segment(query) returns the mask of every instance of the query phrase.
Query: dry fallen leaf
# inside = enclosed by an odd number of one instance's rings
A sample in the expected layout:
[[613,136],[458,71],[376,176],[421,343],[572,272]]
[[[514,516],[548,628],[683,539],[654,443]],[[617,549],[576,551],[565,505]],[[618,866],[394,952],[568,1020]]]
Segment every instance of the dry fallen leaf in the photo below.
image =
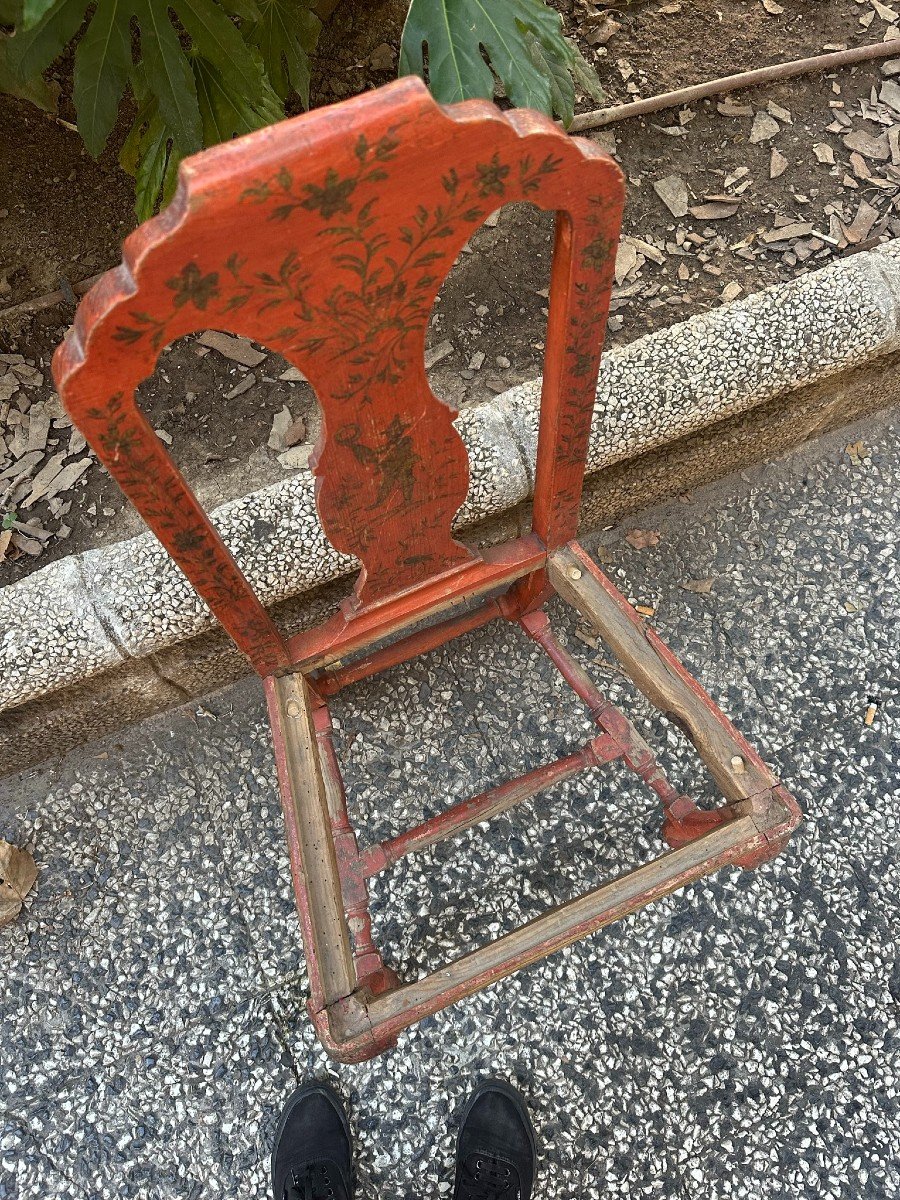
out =
[[286,405],[274,416],[267,444],[270,449],[280,452],[286,449],[285,435],[294,422],[294,418]]
[[749,138],[750,144],[757,144],[770,139],[778,134],[781,128],[777,121],[767,112],[761,111],[756,113]]
[[585,38],[591,46],[606,46],[611,39],[622,28],[620,23],[607,16],[599,23],[589,25],[585,32]]
[[857,151],[865,157],[877,161],[886,161],[891,157],[887,134],[876,137],[863,130],[856,130],[842,137],[843,143],[848,149]]
[[885,22],[892,23],[896,22],[898,17],[898,10],[880,2],[880,0],[869,0],[872,7]]
[[625,235],[622,240],[633,247],[638,253],[642,254],[658,265],[664,265],[666,262],[666,255],[651,243],[633,235]]
[[738,197],[725,200],[717,200],[694,206],[689,209],[691,215],[699,220],[717,220],[730,218],[736,214],[740,202]]
[[742,104],[727,96],[717,104],[717,110],[721,115],[732,116],[748,116],[753,115],[753,110],[752,106],[746,104]]
[[809,222],[793,222],[786,225],[780,226],[761,234],[760,241],[767,244],[777,242],[787,241],[808,236],[813,232],[813,225]]
[[853,465],[861,465],[868,456],[868,449],[863,441],[857,441],[846,446],[845,451]]
[[685,581],[680,584],[681,588],[689,592],[700,594],[707,594],[712,591],[713,578],[701,578],[703,579],[689,580]]
[[615,263],[615,279],[617,284],[622,284],[633,269],[638,265],[638,254],[631,244],[623,240],[618,246]]
[[658,544],[660,540],[660,535],[658,531],[648,530],[643,530],[635,528],[628,531],[625,535],[625,541],[635,549],[644,549]]
[[818,161],[823,164],[828,165],[834,165],[835,161],[834,152],[831,146],[826,143],[818,143],[813,145],[813,151]]
[[653,183],[654,190],[675,218],[684,217],[688,213],[689,197],[686,182],[678,175],[670,175]]
[[256,350],[247,338],[229,335],[215,330],[210,330],[202,333],[195,339],[203,346],[215,350],[226,358],[249,368],[257,366],[267,358],[267,354]]
[[879,211],[865,200],[862,200],[851,225],[847,226],[845,231],[849,241],[854,244],[865,241],[880,216]]
[[19,915],[25,898],[35,883],[37,876],[37,869],[33,857],[29,851],[16,847],[0,838],[0,927],[10,923]]
[[284,434],[283,441],[285,447],[290,448],[304,442],[307,434],[306,423],[303,417],[298,417]]
[[368,62],[374,70],[392,70],[396,59],[396,51],[392,46],[387,43],[380,43],[372,52],[369,56]]
[[773,179],[780,177],[786,170],[789,164],[787,158],[775,147],[772,147],[770,162],[770,178]]

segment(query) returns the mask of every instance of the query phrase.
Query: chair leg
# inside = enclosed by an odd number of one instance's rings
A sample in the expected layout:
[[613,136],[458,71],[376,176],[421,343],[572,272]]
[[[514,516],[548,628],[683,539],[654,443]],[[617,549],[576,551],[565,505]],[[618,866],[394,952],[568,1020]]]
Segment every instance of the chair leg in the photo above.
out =
[[366,876],[362,868],[357,839],[349,820],[344,785],[333,741],[332,725],[328,708],[324,704],[316,709],[313,717],[338,867],[343,905],[351,940],[357,985],[377,994],[400,983],[395,972],[384,965],[382,958],[373,941]]
[[684,846],[734,816],[746,802],[763,803],[772,797],[789,813],[788,823],[767,835],[767,845],[735,860],[737,866],[754,867],[778,854],[801,818],[799,807],[768,767],[697,682],[575,541],[550,554],[548,572],[552,587],[593,625],[641,692],[688,736],[729,804],[712,813],[671,808],[666,814],[662,834],[673,847]]
[[[311,984],[310,1013],[324,1047],[339,1061],[361,1062],[393,1046],[400,1030],[666,894],[727,865],[754,867],[779,853],[799,820],[799,809],[785,789],[697,683],[574,542],[549,556],[548,576],[557,591],[591,621],[643,694],[688,734],[726,798],[724,807],[705,813],[671,786],[651,751],[627,718],[602,696],[574,658],[554,638],[542,611],[525,614],[519,622],[544,649],[588,709],[602,733],[580,752],[497,787],[385,843],[360,851],[350,821],[327,708],[311,691],[301,672],[266,680],[292,867]],[[366,880],[402,854],[421,849],[506,808],[551,782],[619,757],[658,795],[664,809],[663,836],[673,848],[659,858],[598,887],[414,981],[402,984],[384,963],[373,941]]]

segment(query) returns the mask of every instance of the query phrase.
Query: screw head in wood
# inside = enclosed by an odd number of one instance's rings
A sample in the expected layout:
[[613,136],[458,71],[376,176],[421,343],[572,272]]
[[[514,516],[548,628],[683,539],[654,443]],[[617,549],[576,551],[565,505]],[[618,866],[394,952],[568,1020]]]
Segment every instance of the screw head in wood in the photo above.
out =
[[301,708],[298,702],[292,699],[287,702],[286,709],[288,715],[295,718],[299,716],[301,712]]
[[573,580],[579,580],[582,576],[582,572],[577,566],[572,566],[567,569],[567,576]]
[[745,773],[746,766],[743,757],[736,755],[731,758],[731,766],[733,771],[737,774],[741,774]]

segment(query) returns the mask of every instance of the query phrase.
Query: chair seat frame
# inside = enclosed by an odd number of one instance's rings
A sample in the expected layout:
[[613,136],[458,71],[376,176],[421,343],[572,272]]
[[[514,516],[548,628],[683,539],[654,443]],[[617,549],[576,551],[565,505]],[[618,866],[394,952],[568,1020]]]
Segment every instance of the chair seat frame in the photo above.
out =
[[[87,294],[53,363],[57,387],[73,420],[263,680],[270,716],[291,867],[310,982],[309,1011],[324,1046],[339,1061],[362,1061],[389,1048],[402,1029],[723,865],[751,868],[780,852],[801,814],[767,765],[575,541],[596,385],[624,199],[621,171],[594,143],[569,137],[535,112],[502,113],[484,101],[438,107],[418,80],[409,79],[203,152],[181,164],[177,194],[167,209],[128,238],[122,262]],[[330,543],[362,564],[354,590],[326,624],[292,637],[281,634],[135,402],[135,389],[153,371],[162,348],[178,338],[213,326],[250,337],[281,353],[308,376],[322,407],[323,428],[312,459],[319,519]],[[515,621],[544,651],[591,716],[598,732],[582,749],[454,806],[388,841],[361,846],[350,821],[327,701],[341,689],[495,620]],[[501,813],[546,788],[614,760],[624,763],[659,797],[666,853],[419,978],[403,983],[385,962],[373,936],[367,881],[399,860]],[[493,210],[510,201],[528,201],[557,213],[531,533],[480,551],[456,539],[452,526],[469,484],[466,454],[450,408],[432,393],[424,371],[425,334],[437,292],[460,250]],[[583,614],[642,693],[688,735],[725,800],[709,812],[671,786],[647,743],[554,636],[543,606],[554,593]]]

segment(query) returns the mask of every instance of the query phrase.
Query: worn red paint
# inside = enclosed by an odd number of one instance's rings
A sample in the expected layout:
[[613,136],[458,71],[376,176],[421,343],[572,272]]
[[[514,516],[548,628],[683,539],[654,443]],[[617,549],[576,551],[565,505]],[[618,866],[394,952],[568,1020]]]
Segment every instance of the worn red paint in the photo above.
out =
[[[570,138],[534,112],[502,113],[484,101],[439,108],[418,80],[407,80],[199,154],[182,165],[179,189],[170,207],[126,241],[123,265],[105,276],[81,303],[74,328],[53,360],[57,387],[73,420],[260,675],[267,692],[297,901],[309,969],[311,1016],[328,1051],[347,1062],[371,1057],[391,1044],[401,1028],[671,890],[731,862],[753,866],[779,850],[800,815],[790,797],[652,631],[645,631],[663,672],[675,673],[767,786],[710,814],[671,787],[647,744],[553,636],[541,605],[548,594],[548,555],[568,543],[620,608],[622,622],[643,622],[572,540],[575,534],[623,201],[622,172],[593,142]],[[162,348],[184,334],[212,327],[246,335],[281,353],[308,376],[323,406],[323,431],[312,459],[321,524],[334,547],[357,556],[363,568],[351,595],[325,625],[288,639],[277,629],[134,401],[135,387],[153,371]],[[360,850],[349,817],[326,704],[330,694],[496,619],[516,620],[549,656],[600,729],[585,748],[447,810],[386,843]],[[396,860],[574,774],[619,758],[659,796],[670,854],[411,984],[400,984],[374,944],[366,879]],[[557,212],[532,532],[483,552],[456,539],[451,523],[467,492],[468,465],[451,409],[432,393],[424,371],[424,340],[434,299],[461,247],[496,207],[521,199]],[[317,906],[301,857],[311,818],[297,786],[298,743],[278,688],[304,680],[311,709],[315,774],[329,806]],[[332,884],[345,922],[331,943],[316,914],[329,908]],[[481,599],[471,612],[453,609]]]

